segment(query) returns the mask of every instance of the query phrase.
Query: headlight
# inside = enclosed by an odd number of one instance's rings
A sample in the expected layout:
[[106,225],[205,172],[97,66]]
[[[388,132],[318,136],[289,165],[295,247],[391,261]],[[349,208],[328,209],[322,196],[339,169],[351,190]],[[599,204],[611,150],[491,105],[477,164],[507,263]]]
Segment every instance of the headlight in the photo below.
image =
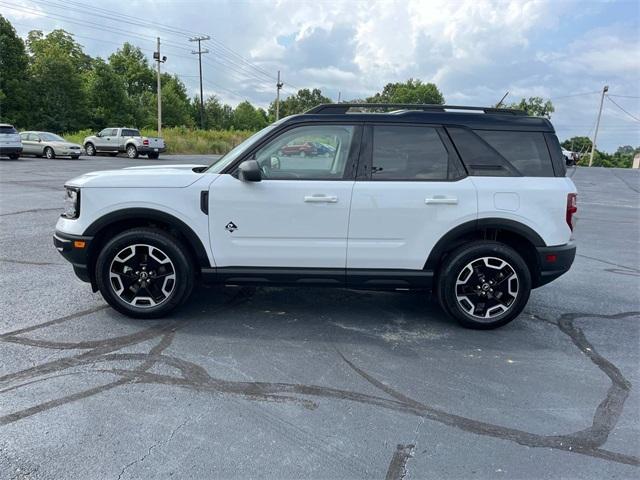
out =
[[61,215],[67,218],[72,219],[78,218],[80,211],[80,189],[75,187],[71,187],[65,186],[64,209],[64,213]]

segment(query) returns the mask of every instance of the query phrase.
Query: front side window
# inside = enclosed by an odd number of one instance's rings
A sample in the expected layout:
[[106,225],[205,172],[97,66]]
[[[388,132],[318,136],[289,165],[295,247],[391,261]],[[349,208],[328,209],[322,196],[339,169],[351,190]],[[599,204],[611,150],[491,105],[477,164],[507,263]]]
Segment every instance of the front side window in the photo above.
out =
[[297,127],[285,132],[256,152],[255,157],[261,167],[264,179],[285,180],[338,180],[343,179],[348,161],[354,132],[354,126],[346,125],[315,125]]
[[449,176],[449,155],[436,129],[432,127],[422,126],[386,126],[373,126],[372,180],[446,180]]
[[110,136],[111,134],[112,129],[108,128],[106,128],[99,132],[99,136],[105,137],[106,136]]

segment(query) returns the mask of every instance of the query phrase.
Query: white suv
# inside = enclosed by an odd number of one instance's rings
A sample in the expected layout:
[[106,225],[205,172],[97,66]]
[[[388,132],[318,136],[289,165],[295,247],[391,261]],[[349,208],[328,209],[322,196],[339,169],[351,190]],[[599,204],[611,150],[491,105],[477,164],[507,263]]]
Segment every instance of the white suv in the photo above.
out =
[[493,328],[513,320],[527,304],[531,289],[545,284],[568,271],[576,254],[571,232],[576,207],[576,187],[565,175],[565,161],[550,121],[511,110],[422,105],[338,104],[320,105],[305,114],[287,117],[258,132],[210,166],[187,165],[139,167],[89,173],[66,183],[67,208],[55,227],[54,245],[71,262],[77,275],[98,290],[112,307],[135,318],[163,316],[188,298],[196,281],[238,285],[332,286],[363,289],[434,290],[444,310],[466,327]]
[[23,147],[20,135],[12,125],[0,123],[0,156],[6,155],[11,159],[18,159],[23,150]]

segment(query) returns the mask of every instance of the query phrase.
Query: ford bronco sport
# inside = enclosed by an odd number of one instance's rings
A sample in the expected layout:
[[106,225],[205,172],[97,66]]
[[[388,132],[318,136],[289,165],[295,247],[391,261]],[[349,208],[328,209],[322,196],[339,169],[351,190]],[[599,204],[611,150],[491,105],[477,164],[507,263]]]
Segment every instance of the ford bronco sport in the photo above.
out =
[[[553,128],[548,119],[531,117],[514,110],[434,105],[342,104],[319,105],[306,113],[284,118],[253,135],[210,166],[186,165],[137,167],[89,173],[68,181],[65,186],[67,207],[56,226],[54,245],[72,264],[77,276],[99,290],[112,308],[132,317],[157,317],[168,313],[188,298],[196,281],[236,285],[273,285],[332,286],[359,289],[434,290],[443,310],[468,328],[496,328],[512,320],[524,309],[532,290],[553,280],[569,270],[576,252],[572,237],[577,188],[565,174],[565,162]],[[302,151],[292,147],[308,143],[326,146]]]

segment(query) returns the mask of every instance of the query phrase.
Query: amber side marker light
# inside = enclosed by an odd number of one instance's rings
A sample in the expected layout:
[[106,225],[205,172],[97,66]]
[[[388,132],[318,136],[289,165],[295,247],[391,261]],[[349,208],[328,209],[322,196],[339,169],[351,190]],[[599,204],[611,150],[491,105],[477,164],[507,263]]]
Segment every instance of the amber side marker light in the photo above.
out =
[[85,248],[86,244],[86,242],[84,241],[80,241],[76,240],[75,242],[74,240],[74,247],[80,249],[81,249]]

